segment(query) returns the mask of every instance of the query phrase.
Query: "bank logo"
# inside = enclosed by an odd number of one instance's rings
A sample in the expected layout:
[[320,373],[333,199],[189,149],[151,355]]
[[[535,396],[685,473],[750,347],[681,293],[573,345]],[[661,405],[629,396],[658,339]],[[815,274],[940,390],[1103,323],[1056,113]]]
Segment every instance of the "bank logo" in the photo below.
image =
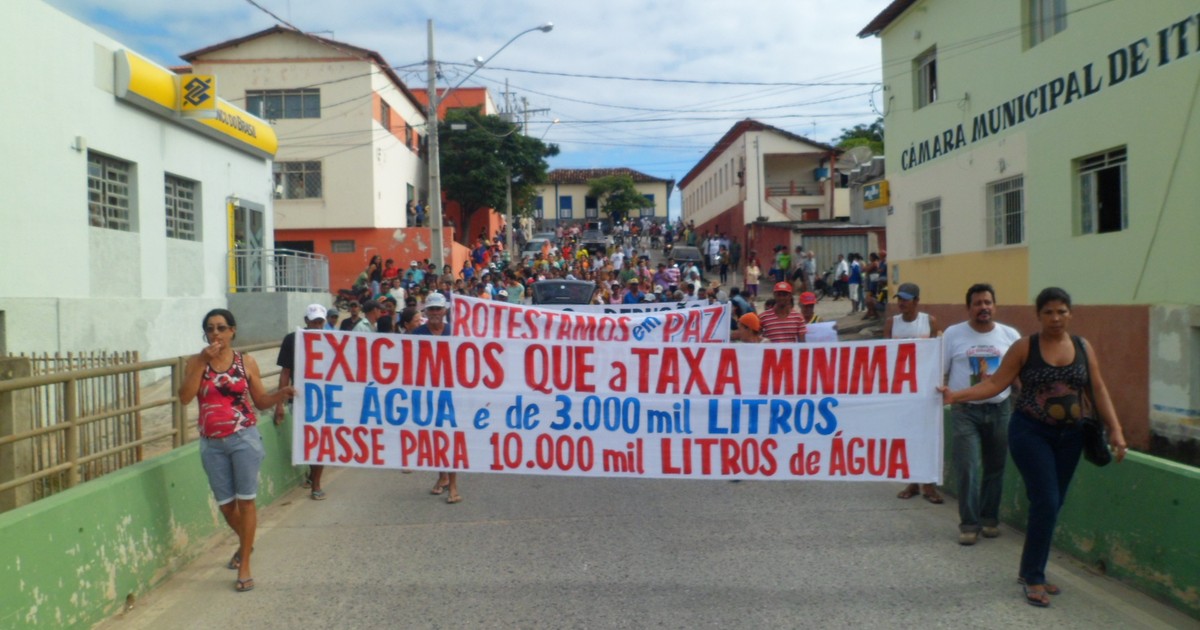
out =
[[212,87],[211,82],[211,78],[207,81],[200,77],[195,77],[185,85],[186,94],[184,99],[193,107],[199,107],[211,98],[210,92]]

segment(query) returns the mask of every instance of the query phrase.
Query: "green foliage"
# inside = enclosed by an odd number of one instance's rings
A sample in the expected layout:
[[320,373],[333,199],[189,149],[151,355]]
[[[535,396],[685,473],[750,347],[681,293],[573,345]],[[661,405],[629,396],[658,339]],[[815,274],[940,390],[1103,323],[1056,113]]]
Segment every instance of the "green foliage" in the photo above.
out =
[[[442,186],[448,198],[461,204],[468,222],[471,214],[487,207],[503,211],[506,199],[506,173],[511,171],[514,215],[520,215],[532,213],[532,200],[539,184],[546,183],[548,165],[545,158],[559,154],[557,145],[546,145],[538,139],[521,135],[517,126],[494,115],[486,116],[476,109],[449,111],[439,126]],[[460,126],[465,125],[465,129],[451,129],[451,125]]]
[[589,189],[587,195],[597,199],[600,211],[608,215],[612,221],[619,222],[631,216],[632,211],[650,206],[650,202],[643,194],[636,189],[634,180],[629,174],[606,176],[588,181]]
[[844,128],[841,135],[834,140],[834,144],[840,149],[846,150],[859,146],[867,146],[877,155],[884,155],[884,135],[883,120],[881,116],[870,124],[860,124],[850,128]]

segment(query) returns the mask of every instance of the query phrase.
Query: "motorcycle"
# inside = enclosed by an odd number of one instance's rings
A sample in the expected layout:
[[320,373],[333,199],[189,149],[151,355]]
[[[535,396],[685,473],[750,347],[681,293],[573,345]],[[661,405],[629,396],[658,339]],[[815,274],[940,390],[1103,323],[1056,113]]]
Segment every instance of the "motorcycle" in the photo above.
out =
[[835,270],[831,269],[820,275],[815,279],[813,291],[816,294],[818,301],[824,298],[834,294],[834,288],[832,282],[832,277]]

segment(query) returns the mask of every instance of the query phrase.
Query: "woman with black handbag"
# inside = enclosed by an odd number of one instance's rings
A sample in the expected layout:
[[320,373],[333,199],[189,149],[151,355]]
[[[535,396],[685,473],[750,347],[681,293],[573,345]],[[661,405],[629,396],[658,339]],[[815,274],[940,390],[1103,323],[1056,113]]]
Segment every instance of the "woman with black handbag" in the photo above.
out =
[[1041,332],[1017,341],[1006,353],[998,370],[989,378],[972,387],[956,391],[941,388],[945,404],[984,400],[997,394],[1019,378],[1021,385],[1009,426],[1009,451],[1023,479],[1030,505],[1018,580],[1024,587],[1026,603],[1040,607],[1050,606],[1049,595],[1057,595],[1062,589],[1046,582],[1045,569],[1049,556],[1054,528],[1084,445],[1083,423],[1086,392],[1091,391],[1095,409],[1103,420],[1116,461],[1121,461],[1126,453],[1126,445],[1120,424],[1101,374],[1095,351],[1085,339],[1070,335],[1071,298],[1063,289],[1051,287],[1040,292],[1035,302]]

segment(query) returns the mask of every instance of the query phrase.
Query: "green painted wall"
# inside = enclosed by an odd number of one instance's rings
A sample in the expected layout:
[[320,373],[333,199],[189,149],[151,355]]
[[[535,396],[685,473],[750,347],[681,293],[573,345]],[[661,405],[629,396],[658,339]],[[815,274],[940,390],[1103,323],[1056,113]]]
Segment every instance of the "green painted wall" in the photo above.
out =
[[[162,456],[141,463],[16,510],[0,514],[0,540],[4,541],[0,556],[0,628],[89,626],[121,610],[129,594],[139,597],[196,557],[211,543],[212,535],[229,531],[212,498],[199,458],[199,443],[193,443]],[[300,469],[290,466],[290,422],[275,428],[269,421],[260,425],[267,454],[260,475],[259,506],[269,504],[300,480]]]
[[[1055,548],[1075,557],[1096,570],[1170,602],[1192,616],[1200,618],[1200,544],[1196,544],[1197,516],[1200,512],[1200,469],[1131,451],[1122,463],[1100,468],[1081,460],[1071,485],[1054,538]],[[1021,477],[1009,457],[1000,516],[1003,521],[1023,531],[1026,523],[1028,506]],[[957,495],[957,488],[952,473],[951,432],[948,412],[945,423],[946,492]],[[1012,557],[1012,575],[1016,575],[1019,557]]]

